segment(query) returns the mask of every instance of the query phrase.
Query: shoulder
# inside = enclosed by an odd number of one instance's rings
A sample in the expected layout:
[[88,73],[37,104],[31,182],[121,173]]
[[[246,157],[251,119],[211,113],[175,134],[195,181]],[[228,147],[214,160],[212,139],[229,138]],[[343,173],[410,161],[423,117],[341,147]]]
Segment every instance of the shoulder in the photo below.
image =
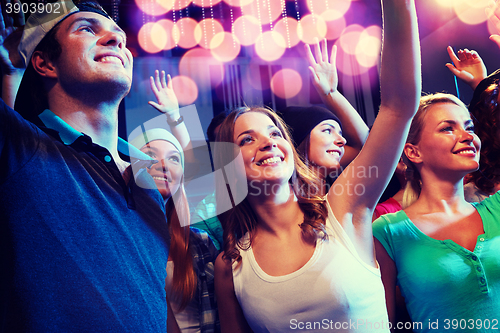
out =
[[409,219],[404,211],[401,210],[394,213],[390,213],[382,215],[374,221],[372,225],[373,233],[376,238],[383,234],[392,234],[404,227],[404,222]]
[[478,203],[472,203],[480,214],[482,219],[486,219],[491,218],[500,221],[500,190],[494,194],[488,197],[482,201]]

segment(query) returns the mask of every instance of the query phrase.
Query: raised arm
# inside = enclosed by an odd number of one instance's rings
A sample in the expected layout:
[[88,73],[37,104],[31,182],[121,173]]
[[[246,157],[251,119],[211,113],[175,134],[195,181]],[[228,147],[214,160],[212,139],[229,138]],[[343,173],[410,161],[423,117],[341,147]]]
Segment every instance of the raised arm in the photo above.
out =
[[[8,16],[3,9],[0,17],[0,64],[3,76],[2,79],[2,98],[6,104],[12,108],[14,107],[15,98],[21,82],[21,80],[25,70],[24,64],[18,52],[18,47],[22,34],[24,23],[24,16],[22,12],[16,13],[12,12],[12,16]],[[20,0],[14,0],[13,3],[20,3]]]
[[381,103],[380,110],[364,146],[359,154],[337,179],[331,188],[327,197],[333,212],[353,242],[360,256],[367,262],[375,266],[371,225],[371,218],[375,207],[383,191],[387,185],[397,165],[410,126],[411,120],[417,109],[421,91],[420,52],[416,14],[414,0],[382,0],[382,8],[384,25],[380,80],[381,84]]
[[177,98],[173,89],[172,80],[170,75],[165,76],[165,71],[161,71],[161,76],[159,71],[156,69],[154,79],[151,75],[150,80],[151,88],[158,102],[150,101],[148,103],[162,113],[166,115],[172,134],[174,135],[181,145],[184,151],[186,162],[193,162],[194,158],[190,136],[184,121],[180,120],[181,117]]
[[338,77],[336,65],[336,59],[337,47],[334,45],[329,59],[327,51],[327,43],[325,38],[321,43],[317,42],[314,47],[315,51],[315,58],[309,45],[305,45],[307,57],[310,65],[309,68],[313,84],[327,108],[335,114],[342,122],[343,134],[347,141],[345,148],[345,152],[340,162],[342,167],[346,167],[357,155],[360,151],[369,133],[369,128],[358,113],[349,102],[338,90]]
[[448,45],[447,50],[452,63],[447,63],[446,66],[453,74],[466,83],[474,90],[483,79],[487,77],[487,70],[483,61],[476,51],[467,49],[463,50],[462,49],[457,51],[458,57],[455,53],[452,47]]

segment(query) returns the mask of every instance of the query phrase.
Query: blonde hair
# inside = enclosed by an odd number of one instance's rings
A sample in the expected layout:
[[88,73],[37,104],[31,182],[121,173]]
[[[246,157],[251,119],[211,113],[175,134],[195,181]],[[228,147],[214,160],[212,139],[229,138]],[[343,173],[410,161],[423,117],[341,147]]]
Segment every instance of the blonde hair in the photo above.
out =
[[[445,103],[450,104],[454,104],[467,110],[467,108],[463,102],[454,95],[443,93],[434,93],[421,97],[418,109],[412,121],[409,133],[406,142],[411,144],[416,145],[420,142],[425,121],[426,116],[429,110],[433,105]],[[403,156],[403,160],[407,167],[406,170],[405,177],[407,181],[406,184],[403,197],[403,209],[414,203],[419,197],[422,186],[422,182],[420,174],[416,167],[408,158],[404,153]]]

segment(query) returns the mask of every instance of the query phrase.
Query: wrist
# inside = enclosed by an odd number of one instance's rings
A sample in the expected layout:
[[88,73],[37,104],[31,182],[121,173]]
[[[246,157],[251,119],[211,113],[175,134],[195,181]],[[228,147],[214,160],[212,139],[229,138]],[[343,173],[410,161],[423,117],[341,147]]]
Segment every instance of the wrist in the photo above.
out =
[[167,119],[167,123],[170,127],[174,127],[180,124],[184,121],[183,116],[179,116],[176,120],[171,119],[170,120],[168,116]]

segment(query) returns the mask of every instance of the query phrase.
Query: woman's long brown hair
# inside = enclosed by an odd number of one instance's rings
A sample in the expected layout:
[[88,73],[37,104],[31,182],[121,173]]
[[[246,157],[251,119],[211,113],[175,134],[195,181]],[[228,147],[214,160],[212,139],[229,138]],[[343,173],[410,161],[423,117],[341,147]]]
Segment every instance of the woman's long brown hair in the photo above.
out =
[[[293,152],[295,171],[290,181],[293,190],[298,200],[299,207],[304,212],[304,220],[300,225],[303,235],[307,238],[312,237],[326,239],[327,235],[325,227],[325,223],[328,213],[324,198],[317,195],[322,185],[311,170],[307,167],[293,146],[288,129],[283,121],[274,111],[261,107],[245,107],[233,111],[229,114],[221,125],[217,138],[217,142],[234,142],[234,126],[237,119],[242,115],[249,112],[257,112],[268,116],[283,135],[284,139],[289,143]],[[223,235],[224,241],[224,259],[238,262],[242,259],[239,250],[248,249],[252,242],[252,234],[259,220],[246,197],[241,203],[237,204],[234,208],[220,216],[224,231]],[[227,163],[228,155],[235,157],[235,151],[226,149],[230,145],[221,145],[224,149],[215,149],[215,156],[216,170],[223,168]],[[226,186],[219,186],[216,190],[216,197],[224,197],[227,192]],[[241,239],[247,232],[251,234],[247,244],[242,244]],[[225,180],[219,179],[216,184],[226,184]]]

